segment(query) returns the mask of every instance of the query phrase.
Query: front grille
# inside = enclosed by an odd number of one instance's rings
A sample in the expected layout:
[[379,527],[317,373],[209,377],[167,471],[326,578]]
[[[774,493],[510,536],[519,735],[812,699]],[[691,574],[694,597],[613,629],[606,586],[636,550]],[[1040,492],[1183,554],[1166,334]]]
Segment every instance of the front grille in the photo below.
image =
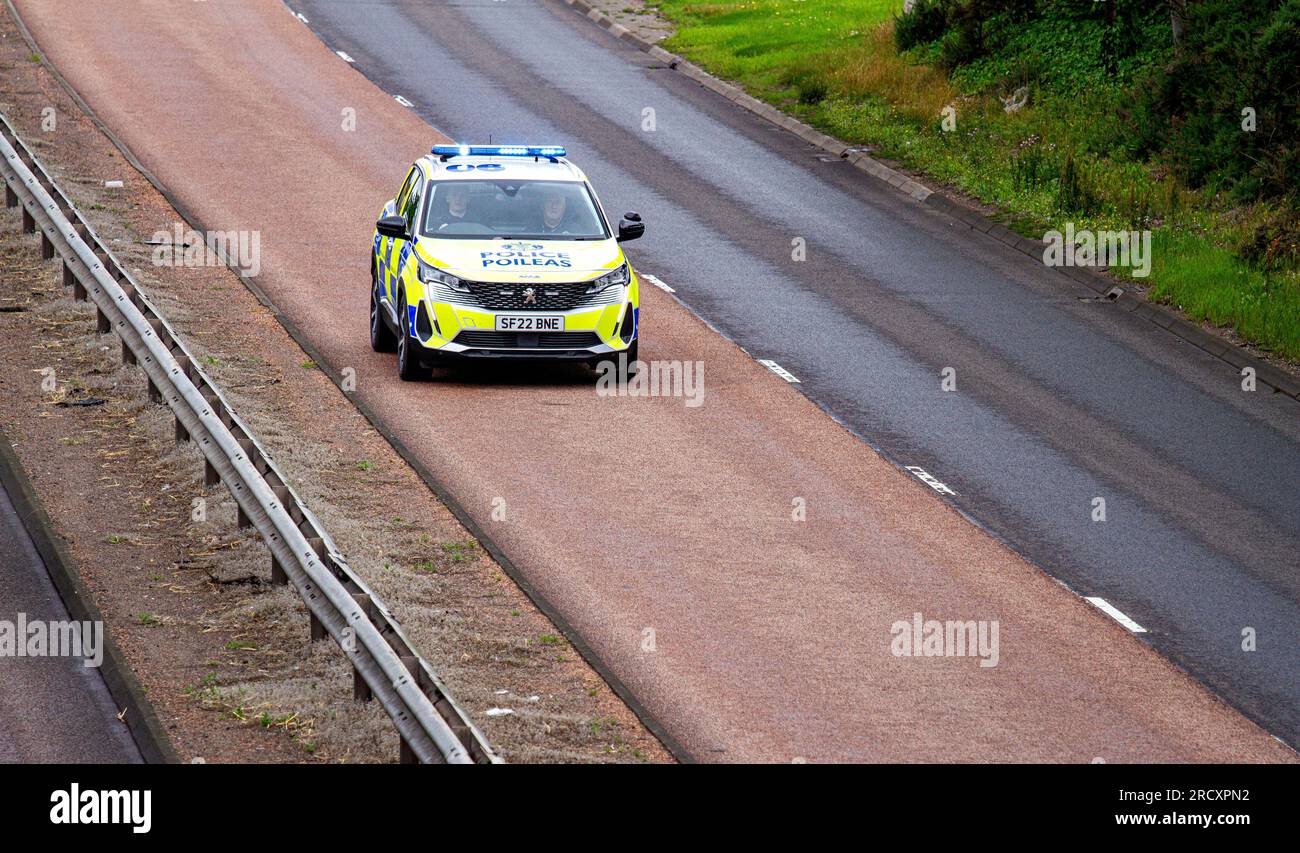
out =
[[[480,307],[493,311],[516,310],[566,311],[585,306],[613,304],[620,302],[622,298],[621,287],[612,287],[596,294],[586,294],[590,282],[549,284],[464,282],[471,292],[460,296],[469,296]],[[533,300],[529,300],[527,291],[532,290]]]
[[454,342],[469,347],[488,349],[536,349],[569,350],[584,349],[601,345],[601,340],[595,332],[562,332],[540,333],[499,332],[491,331],[462,331],[454,338]]

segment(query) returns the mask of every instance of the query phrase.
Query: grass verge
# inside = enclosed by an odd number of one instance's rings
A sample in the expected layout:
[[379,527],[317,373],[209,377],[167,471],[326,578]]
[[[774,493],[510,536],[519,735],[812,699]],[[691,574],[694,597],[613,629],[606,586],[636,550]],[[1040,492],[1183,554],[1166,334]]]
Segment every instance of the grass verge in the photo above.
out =
[[1170,56],[1166,15],[1139,16],[1134,26],[1136,47],[1117,62],[1102,54],[1104,23],[1082,14],[1068,21],[1048,16],[1025,22],[990,19],[989,38],[999,50],[956,64],[948,36],[898,52],[893,27],[901,2],[879,0],[659,0],[658,11],[678,27],[664,46],[825,132],[932,177],[997,208],[1008,227],[1034,239],[1068,221],[1078,230],[1152,230],[1155,258],[1149,277],[1140,279],[1153,299],[1182,308],[1190,317],[1231,328],[1250,343],[1292,360],[1300,359],[1300,270],[1296,266],[1297,249],[1294,223],[1289,202],[1240,202],[1214,186],[1191,189],[1163,162],[1130,154],[1140,118],[1132,110],[1132,87]]

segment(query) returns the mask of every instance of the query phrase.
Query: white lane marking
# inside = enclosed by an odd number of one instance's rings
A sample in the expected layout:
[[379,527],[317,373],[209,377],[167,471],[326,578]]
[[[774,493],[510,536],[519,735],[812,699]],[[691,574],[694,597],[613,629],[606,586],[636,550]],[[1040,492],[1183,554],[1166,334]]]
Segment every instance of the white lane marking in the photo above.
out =
[[303,14],[295,12],[295,17],[305,24],[309,24],[308,20]]
[[653,275],[646,273],[639,273],[640,277],[648,281],[653,285],[669,293],[675,293],[676,291],[659,278]]
[[413,108],[413,103],[408,100],[400,95],[395,95],[394,97],[397,102],[403,106],[409,108]]
[[1134,621],[1102,598],[1098,597],[1086,597],[1086,600],[1111,617],[1133,633],[1147,633],[1146,629]]
[[342,50],[336,51],[336,55],[344,61],[350,64],[354,63],[356,61],[351,56]]
[[758,362],[766,367],[774,373],[791,383],[800,383],[800,380],[784,368],[779,365],[776,361],[768,359],[759,359]]
[[906,469],[937,492],[953,496],[959,496],[956,492],[944,483],[940,481],[922,468],[918,466],[906,466]]

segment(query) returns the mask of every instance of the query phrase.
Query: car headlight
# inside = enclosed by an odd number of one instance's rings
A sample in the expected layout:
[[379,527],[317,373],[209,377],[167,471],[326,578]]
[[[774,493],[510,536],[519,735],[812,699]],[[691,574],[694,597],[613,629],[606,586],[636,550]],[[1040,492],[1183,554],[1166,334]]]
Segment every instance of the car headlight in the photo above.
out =
[[627,264],[623,263],[619,268],[590,282],[587,294],[594,294],[603,291],[612,286],[626,286],[630,280],[630,272]]
[[419,280],[427,284],[442,285],[458,292],[465,293],[471,292],[468,287],[460,278],[428,265],[418,259]]

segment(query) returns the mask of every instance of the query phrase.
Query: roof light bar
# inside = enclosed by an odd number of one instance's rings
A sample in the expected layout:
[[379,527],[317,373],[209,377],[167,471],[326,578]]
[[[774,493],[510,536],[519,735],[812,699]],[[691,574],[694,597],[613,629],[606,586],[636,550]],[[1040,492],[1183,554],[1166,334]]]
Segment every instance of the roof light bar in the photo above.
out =
[[553,160],[566,155],[566,149],[562,146],[491,145],[434,145],[431,153],[445,159],[460,156],[498,156],[543,157]]

